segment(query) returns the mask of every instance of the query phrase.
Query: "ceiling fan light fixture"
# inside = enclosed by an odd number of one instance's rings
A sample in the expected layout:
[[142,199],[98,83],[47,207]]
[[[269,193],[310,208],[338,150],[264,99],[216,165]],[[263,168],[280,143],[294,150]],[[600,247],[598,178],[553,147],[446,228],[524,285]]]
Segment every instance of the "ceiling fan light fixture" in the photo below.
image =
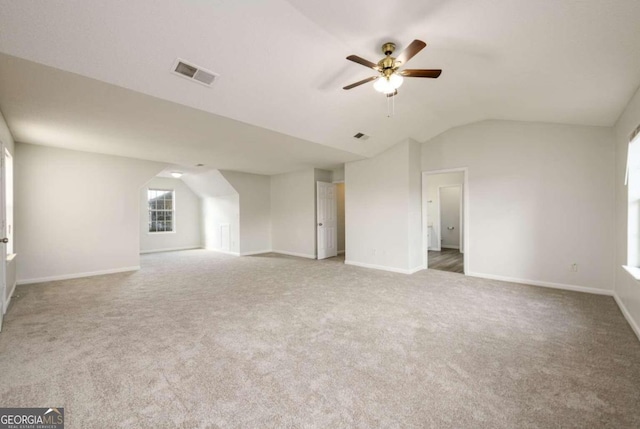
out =
[[389,80],[392,85],[393,85],[394,89],[398,89],[402,84],[404,79],[403,78],[402,76],[395,73],[389,77]]
[[376,80],[374,84],[374,89],[379,92],[386,94],[392,94],[402,85],[403,81],[403,77],[394,73],[387,77],[382,77]]

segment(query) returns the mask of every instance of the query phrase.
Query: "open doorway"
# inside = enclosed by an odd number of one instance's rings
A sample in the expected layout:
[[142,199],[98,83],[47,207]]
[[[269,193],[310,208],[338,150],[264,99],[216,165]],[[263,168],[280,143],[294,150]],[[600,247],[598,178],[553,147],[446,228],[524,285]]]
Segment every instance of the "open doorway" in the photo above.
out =
[[459,273],[464,274],[468,265],[468,258],[465,252],[467,245],[468,230],[467,225],[467,185],[466,169],[443,170],[423,173],[423,213],[424,249],[425,265],[430,269]]

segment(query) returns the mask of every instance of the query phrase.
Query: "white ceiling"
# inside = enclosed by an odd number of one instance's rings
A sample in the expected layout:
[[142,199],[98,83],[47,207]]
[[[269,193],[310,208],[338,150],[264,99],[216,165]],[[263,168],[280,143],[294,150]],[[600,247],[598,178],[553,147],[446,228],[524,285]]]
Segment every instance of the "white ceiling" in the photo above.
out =
[[172,163],[174,168],[190,172],[197,171],[196,164],[205,164],[205,169],[224,169],[268,175],[314,167],[331,168],[362,157],[338,149],[310,142],[160,99],[64,71],[6,55],[0,53],[0,106],[17,141]]
[[[291,150],[312,163],[316,162],[306,148],[312,142],[342,150],[331,161],[373,155],[405,138],[423,141],[454,126],[489,118],[609,126],[614,123],[640,82],[640,2],[636,0],[385,0],[318,1],[300,0],[239,1],[235,0],[146,0],[105,2],[94,0],[55,2],[0,0],[0,52],[68,71],[209,113],[214,122],[229,118],[290,136]],[[425,40],[429,46],[410,62],[410,68],[443,68],[443,74],[438,80],[406,79],[396,100],[396,116],[386,119],[386,99],[367,85],[343,92],[342,86],[372,75],[371,70],[344,60],[351,53],[377,62],[382,41],[396,41],[401,49],[414,38]],[[45,109],[70,109],[65,127],[79,129],[72,146],[92,146],[89,136],[97,130],[82,129],[82,115],[74,126],[73,108],[50,103],[35,116],[28,111],[40,102],[36,93],[18,110],[2,91],[0,105],[14,134],[28,142],[47,144],[46,139],[33,140],[41,119],[49,119]],[[178,56],[222,75],[213,88],[205,88],[168,72]],[[180,164],[171,141],[155,144],[162,160]],[[144,145],[158,134],[137,126],[137,141],[123,139],[122,145]],[[178,122],[162,124],[183,141],[197,137]],[[358,131],[373,137],[363,142],[351,138]],[[282,171],[294,167],[283,163],[263,171]],[[92,102],[106,110],[114,107],[97,98]],[[248,170],[259,172],[257,154],[254,158]],[[134,117],[118,126],[136,128]],[[76,85],[80,78],[64,78],[65,84]],[[17,82],[4,77],[5,87],[20,83],[20,75]],[[201,115],[197,110],[183,111],[184,116]],[[210,141],[199,148],[218,145],[218,141]],[[55,85],[51,78],[41,85]],[[54,118],[45,125],[55,127]],[[6,55],[0,66],[5,68]]]

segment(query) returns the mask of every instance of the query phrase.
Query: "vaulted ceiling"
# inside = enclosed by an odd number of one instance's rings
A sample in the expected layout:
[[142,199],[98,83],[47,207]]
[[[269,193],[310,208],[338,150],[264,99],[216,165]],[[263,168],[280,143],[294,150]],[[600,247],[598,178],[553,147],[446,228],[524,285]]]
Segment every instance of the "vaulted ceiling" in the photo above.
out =
[[[310,166],[327,166],[372,155],[408,137],[423,141],[455,126],[490,118],[606,126],[613,125],[640,82],[640,3],[636,0],[406,0],[240,1],[236,0],[36,1],[0,0],[0,65],[0,106],[17,140],[187,164],[204,161],[215,167],[270,174]],[[341,87],[372,75],[372,71],[344,59],[352,53],[377,62],[381,43],[394,40],[401,49],[413,39],[425,40],[429,46],[410,61],[411,68],[443,68],[440,79],[406,79],[395,101],[395,117],[386,118],[386,98],[373,90],[370,83],[346,92]],[[177,77],[169,71],[178,56],[221,75],[211,89]],[[355,140],[352,136],[359,131],[372,136],[366,141]]]

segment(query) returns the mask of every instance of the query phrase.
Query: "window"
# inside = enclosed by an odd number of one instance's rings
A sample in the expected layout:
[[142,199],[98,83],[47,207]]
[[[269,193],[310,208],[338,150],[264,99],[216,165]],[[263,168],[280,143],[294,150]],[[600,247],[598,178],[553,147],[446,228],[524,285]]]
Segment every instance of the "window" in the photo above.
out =
[[175,208],[174,190],[148,189],[149,233],[163,232],[174,232]]
[[628,149],[626,182],[628,194],[627,256],[627,261],[624,268],[637,279],[640,280],[640,133],[640,125],[634,132],[631,137]]

